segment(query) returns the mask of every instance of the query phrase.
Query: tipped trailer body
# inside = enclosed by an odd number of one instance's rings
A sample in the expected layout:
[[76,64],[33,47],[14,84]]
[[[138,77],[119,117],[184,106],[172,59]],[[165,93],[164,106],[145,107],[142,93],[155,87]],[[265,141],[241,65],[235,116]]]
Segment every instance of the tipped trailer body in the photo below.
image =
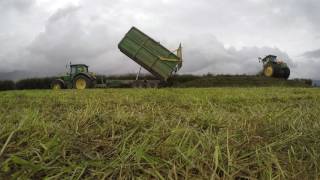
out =
[[182,63],[181,44],[179,47],[176,51],[177,51],[177,55],[170,51],[159,43],[154,40],[141,31],[134,27],[132,27],[118,45],[119,50],[122,52],[152,74],[160,79],[160,80],[165,81],[175,72],[176,72],[182,67]]

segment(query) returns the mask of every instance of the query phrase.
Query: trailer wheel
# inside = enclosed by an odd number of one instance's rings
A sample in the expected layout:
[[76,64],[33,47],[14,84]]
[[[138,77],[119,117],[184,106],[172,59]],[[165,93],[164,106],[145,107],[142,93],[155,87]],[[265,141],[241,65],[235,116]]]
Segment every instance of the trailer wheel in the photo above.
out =
[[145,88],[146,87],[145,82],[138,80],[139,81],[135,81],[132,83],[132,87],[135,88]]
[[138,88],[138,82],[137,81],[133,81],[135,82],[131,82],[133,83],[131,84],[132,88]]
[[157,88],[157,83],[155,82],[148,82],[147,85],[148,88]]
[[87,77],[83,75],[80,75],[76,77],[73,82],[73,87],[76,89],[82,90],[84,89],[91,88],[93,84],[92,80]]
[[145,83],[141,81],[140,80],[138,87],[139,88],[145,88]]
[[151,82],[147,82],[146,85],[147,88],[153,88],[153,83]]
[[154,88],[157,89],[159,85],[159,83],[154,83]]

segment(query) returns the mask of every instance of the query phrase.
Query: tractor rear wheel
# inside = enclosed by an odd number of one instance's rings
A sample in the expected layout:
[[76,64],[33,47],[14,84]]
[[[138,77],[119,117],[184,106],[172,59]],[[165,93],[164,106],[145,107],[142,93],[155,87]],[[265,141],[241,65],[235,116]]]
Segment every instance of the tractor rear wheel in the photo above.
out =
[[76,89],[82,90],[83,89],[92,88],[93,83],[90,78],[87,77],[83,75],[78,75],[80,76],[75,77],[73,83],[73,87]]
[[267,77],[272,77],[274,73],[274,69],[270,64],[268,67],[267,65],[264,69],[264,75]]
[[57,79],[55,80],[51,83],[51,88],[54,90],[64,89],[65,88],[63,82],[60,80]]
[[284,77],[282,78],[287,79],[288,79],[290,75],[290,69],[289,68],[285,68],[283,69],[284,73]]

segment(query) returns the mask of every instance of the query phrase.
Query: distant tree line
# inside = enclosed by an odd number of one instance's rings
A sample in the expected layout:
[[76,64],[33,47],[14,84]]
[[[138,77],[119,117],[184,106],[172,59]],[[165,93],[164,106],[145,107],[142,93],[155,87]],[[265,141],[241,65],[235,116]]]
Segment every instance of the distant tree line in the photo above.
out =
[[15,90],[34,89],[50,89],[51,87],[51,82],[57,77],[46,77],[44,78],[33,78],[23,79],[16,82],[11,80],[6,80],[0,81],[0,91],[9,90]]
[[15,88],[15,82],[13,81],[7,80],[3,80],[5,81],[0,81],[0,91],[9,90],[14,90]]
[[51,84],[54,79],[56,79],[56,77],[46,77],[44,78],[33,78],[20,80],[16,82],[16,89],[49,89],[51,88]]
[[[235,75],[211,74],[199,75],[185,74],[183,75],[175,75],[168,79],[167,86],[172,87],[222,87],[227,86],[231,87],[254,86],[293,86],[297,87],[312,86],[312,80],[308,79],[296,79],[287,81],[279,79],[273,78],[269,78],[263,77],[259,75]],[[23,79],[16,82],[8,80],[0,81],[0,91],[9,90],[39,89],[50,89],[52,81],[58,77],[46,77],[44,78],[33,78]],[[108,80],[136,80],[136,74],[126,74],[124,75],[112,75],[108,76],[104,75],[97,75],[97,84],[105,83]],[[154,80],[158,78],[148,74],[141,74],[139,77],[140,80]]]

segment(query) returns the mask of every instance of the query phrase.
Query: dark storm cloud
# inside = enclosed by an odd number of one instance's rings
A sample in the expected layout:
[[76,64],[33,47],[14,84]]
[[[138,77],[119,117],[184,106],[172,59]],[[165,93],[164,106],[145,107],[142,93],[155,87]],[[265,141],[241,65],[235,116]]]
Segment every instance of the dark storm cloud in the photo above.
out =
[[45,27],[45,31],[38,35],[31,44],[27,48],[29,53],[27,58],[31,60],[34,64],[36,66],[50,67],[47,72],[53,73],[58,71],[64,67],[64,65],[70,62],[83,62],[89,64],[94,64],[96,59],[101,55],[107,52],[110,45],[105,41],[111,38],[107,35],[109,30],[101,26],[91,27],[86,27],[86,25],[82,24],[78,15],[79,7],[69,7],[64,9],[59,10],[49,18]]
[[24,58],[32,65],[33,69],[44,69],[47,76],[48,75],[52,75],[58,72],[64,71],[65,65],[71,62],[74,63],[84,63],[89,65],[96,71],[103,73],[118,73],[116,72],[125,73],[129,69],[130,71],[130,63],[133,64],[130,60],[127,65],[126,62],[121,60],[120,54],[117,49],[117,43],[121,37],[114,34],[113,29],[103,24],[94,23],[90,24],[84,23],[82,21],[81,7],[76,7],[72,6],[62,9],[60,9],[50,17],[46,23],[45,30],[44,32],[40,33],[26,49],[27,52]]
[[[170,49],[175,49],[182,41],[185,60],[181,73],[243,74],[254,74],[262,70],[257,58],[270,54],[275,54],[288,63],[292,69],[293,77],[320,77],[312,72],[320,63],[314,56],[318,52],[308,52],[301,56],[296,56],[311,49],[317,49],[320,41],[319,36],[319,3],[314,0],[305,1],[293,0],[276,1],[272,0],[217,1],[201,0],[197,1],[167,0],[158,1],[142,0],[137,1],[117,0],[105,1],[101,0],[87,1],[79,0],[78,5],[64,5],[55,9],[47,4],[42,4],[38,1],[17,0],[9,1],[0,0],[0,20],[4,23],[0,23],[0,71],[24,70],[31,71],[43,75],[53,75],[64,70],[65,65],[70,62],[88,64],[92,71],[105,74],[126,73],[135,73],[139,67],[117,49],[117,44],[129,28],[134,25]],[[65,1],[57,1],[58,5]]]

